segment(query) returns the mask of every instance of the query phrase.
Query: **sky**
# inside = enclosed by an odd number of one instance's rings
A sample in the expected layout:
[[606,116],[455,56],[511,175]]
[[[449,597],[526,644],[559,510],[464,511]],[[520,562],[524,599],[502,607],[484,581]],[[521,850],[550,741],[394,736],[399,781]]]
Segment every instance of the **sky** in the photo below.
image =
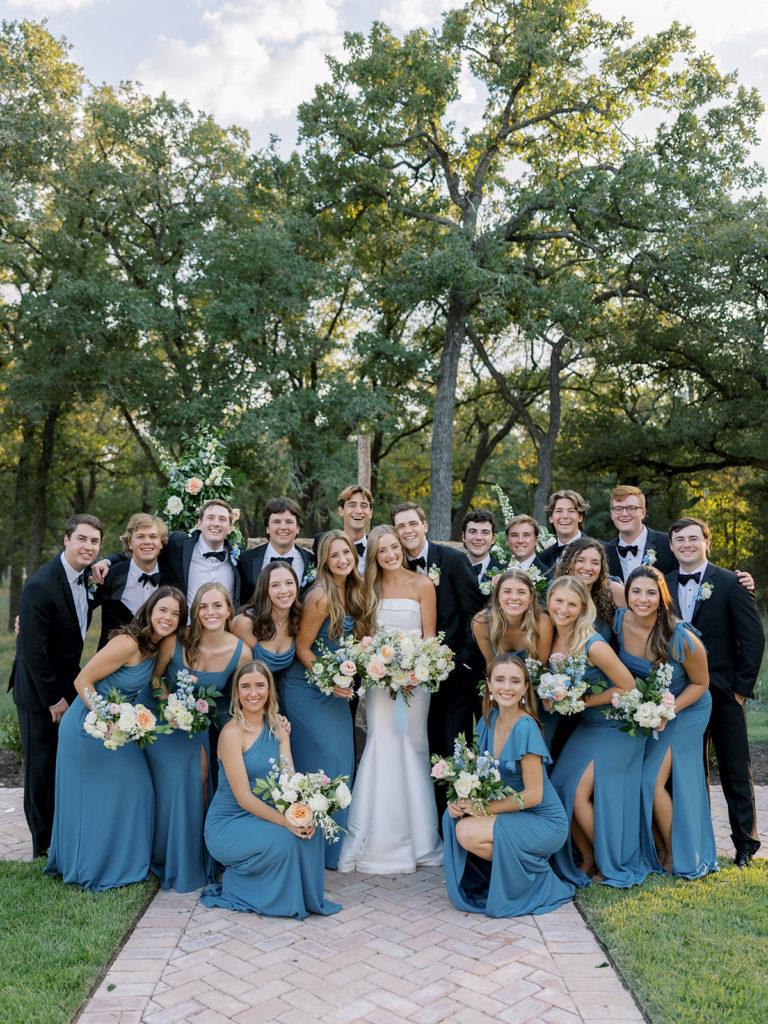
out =
[[[261,0],[0,0],[0,16],[5,20],[46,18],[52,34],[66,37],[72,47],[71,54],[91,82],[116,85],[123,80],[139,81],[149,93],[163,92],[212,114],[220,124],[247,128],[253,149],[267,145],[271,134],[279,136],[284,156],[296,143],[296,110],[300,102],[311,97],[315,85],[328,77],[325,55],[342,56],[344,31],[367,31],[374,20],[384,21],[398,36],[415,27],[438,25],[441,12],[452,5],[443,0]],[[752,0],[593,0],[593,8],[610,18],[628,17],[641,35],[665,29],[675,19],[695,29],[698,48],[713,54],[721,71],[738,71],[741,82],[756,87],[768,104],[768,1]],[[768,167],[768,115],[760,123],[763,144],[755,155]]]

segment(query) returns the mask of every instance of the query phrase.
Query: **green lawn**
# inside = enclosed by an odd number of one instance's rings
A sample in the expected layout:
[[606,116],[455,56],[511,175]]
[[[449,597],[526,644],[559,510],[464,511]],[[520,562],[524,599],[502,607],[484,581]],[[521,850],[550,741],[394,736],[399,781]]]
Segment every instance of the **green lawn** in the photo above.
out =
[[758,860],[747,870],[738,870],[721,857],[721,872],[693,882],[652,876],[637,889],[619,890],[595,885],[578,893],[576,901],[587,921],[653,1024],[741,1024],[766,1020],[768,996],[768,861]]

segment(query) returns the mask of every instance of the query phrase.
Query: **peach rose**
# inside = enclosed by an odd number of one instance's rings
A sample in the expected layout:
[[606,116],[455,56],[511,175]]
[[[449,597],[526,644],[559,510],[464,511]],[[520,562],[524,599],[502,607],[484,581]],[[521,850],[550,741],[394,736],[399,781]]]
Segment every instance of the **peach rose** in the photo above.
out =
[[203,481],[199,478],[193,477],[188,479],[185,485],[185,491],[192,495],[197,495],[203,487]]
[[239,520],[241,513],[239,508],[232,508],[232,522],[235,523]]
[[372,659],[367,668],[367,672],[370,677],[375,680],[380,680],[384,678],[386,674],[386,666],[380,661]]
[[390,662],[394,657],[396,652],[394,648],[390,645],[384,643],[380,649],[379,653],[381,658],[386,662]]
[[356,667],[355,662],[349,659],[342,662],[339,668],[342,675],[349,676],[354,676],[357,670]]
[[138,705],[136,711],[136,724],[144,733],[154,728],[156,721],[154,714],[148,708]]
[[373,642],[373,636],[364,636],[361,641],[361,646],[363,650],[369,648]]
[[307,804],[301,802],[297,802],[292,804],[286,809],[285,814],[286,821],[291,825],[295,827],[304,828],[311,827],[313,823],[313,813]]

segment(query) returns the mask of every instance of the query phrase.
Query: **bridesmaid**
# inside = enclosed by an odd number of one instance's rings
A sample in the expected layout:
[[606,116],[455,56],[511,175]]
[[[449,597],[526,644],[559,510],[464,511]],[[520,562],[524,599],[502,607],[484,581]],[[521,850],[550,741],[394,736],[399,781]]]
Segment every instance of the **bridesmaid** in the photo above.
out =
[[610,578],[607,556],[603,544],[588,537],[581,537],[567,545],[555,567],[555,578],[566,576],[574,576],[582,581],[591,597],[597,613],[593,629],[601,635],[606,642],[613,644],[613,620],[615,609],[625,605],[624,590],[622,585]]
[[717,858],[702,757],[703,739],[712,707],[706,652],[695,629],[675,616],[672,601],[663,575],[652,566],[639,566],[628,576],[625,589],[628,608],[617,611],[615,628],[620,647],[619,657],[633,674],[644,679],[665,661],[673,668],[670,690],[675,696],[676,717],[646,739],[642,775],[641,845],[649,870],[691,879],[717,870]]
[[478,726],[478,744],[481,751],[487,750],[500,761],[499,770],[504,782],[521,794],[523,808],[514,796],[490,803],[486,815],[466,798],[448,805],[442,822],[445,841],[445,877],[449,896],[458,909],[499,918],[546,913],[573,899],[574,885],[557,877],[547,859],[568,841],[568,819],[543,767],[551,760],[538,725],[530,678],[524,662],[514,654],[502,653],[493,660],[487,674],[482,718]]
[[232,693],[231,717],[219,736],[220,783],[209,810],[205,828],[205,840],[211,856],[225,865],[222,881],[207,888],[199,899],[206,906],[253,912],[267,916],[305,918],[309,913],[334,914],[342,908],[324,899],[323,836],[313,827],[291,826],[283,814],[251,792],[257,778],[265,778],[280,758],[292,764],[289,735],[277,716],[277,695],[273,677],[264,662],[250,661],[238,669]]
[[[205,886],[214,868],[205,856],[203,841],[203,827],[206,809],[212,794],[211,739],[206,731],[191,735],[181,730],[173,730],[170,734],[162,735],[145,752],[154,785],[155,807],[151,870],[159,878],[161,888],[187,892]],[[250,653],[229,628],[234,611],[229,593],[221,583],[209,582],[199,588],[193,601],[189,626],[184,637],[177,640],[168,658],[158,659],[155,684],[165,675],[170,683],[179,671],[186,669],[196,677],[198,687],[213,685],[222,692],[229,693],[231,677],[238,667],[250,660]],[[218,698],[217,704],[220,708],[225,698]]]
[[581,857],[580,869],[575,866],[568,845],[554,855],[553,865],[559,876],[580,886],[588,885],[594,872],[596,880],[615,887],[629,887],[642,881],[648,872],[640,851],[639,828],[640,806],[640,785],[644,744],[641,737],[632,737],[620,730],[620,722],[606,719],[601,709],[610,703],[614,693],[634,689],[634,678],[602,637],[594,631],[595,606],[582,581],[572,576],[564,576],[555,580],[548,594],[548,608],[556,631],[552,653],[567,657],[585,655],[587,664],[585,676],[589,683],[600,688],[600,692],[584,694],[586,708],[577,727],[567,741],[551,775],[551,780],[570,820],[572,840]]
[[[306,772],[322,769],[331,779],[341,774],[349,776],[351,786],[355,764],[353,722],[348,705],[353,692],[351,688],[335,686],[332,695],[325,695],[310,681],[309,674],[321,641],[330,649],[337,647],[342,637],[353,633],[360,638],[375,631],[375,603],[366,596],[358,571],[358,555],[349,538],[341,530],[331,530],[321,537],[318,548],[316,584],[304,595],[305,610],[296,642],[297,658],[283,675],[283,710],[291,725],[291,742],[296,770]],[[337,868],[341,843],[326,842],[326,867]],[[345,828],[347,809],[337,813],[335,820]]]
[[46,873],[62,875],[63,880],[98,892],[145,879],[150,869],[154,804],[152,782],[143,752],[137,743],[130,742],[112,751],[83,731],[83,723],[90,709],[86,696],[90,691],[106,695],[113,687],[134,701],[150,680],[158,651],[166,657],[181,623],[186,622],[186,600],[179,590],[161,585],[124,628],[119,629],[102,649],[87,663],[74,681],[79,697],[67,710],[61,722],[56,766],[55,811],[51,848]]
[[295,655],[295,638],[298,633],[304,608],[299,599],[299,584],[292,567],[287,561],[273,561],[264,568],[258,577],[253,595],[250,601],[240,609],[232,624],[232,632],[243,640],[252,653],[254,659],[264,661],[276,679],[280,693],[280,675],[293,662]]
[[471,626],[473,636],[485,659],[487,669],[497,654],[508,652],[542,661],[549,655],[553,637],[553,629],[548,615],[539,609],[534,585],[530,576],[523,570],[512,566],[497,577],[488,606],[474,616]]

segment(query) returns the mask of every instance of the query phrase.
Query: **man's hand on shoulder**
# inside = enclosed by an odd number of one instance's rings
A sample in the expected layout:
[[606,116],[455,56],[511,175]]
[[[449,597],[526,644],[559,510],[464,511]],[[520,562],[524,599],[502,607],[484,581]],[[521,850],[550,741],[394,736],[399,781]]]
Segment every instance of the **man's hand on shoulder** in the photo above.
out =
[[90,567],[90,573],[94,581],[97,585],[101,585],[105,580],[111,566],[109,559],[103,559],[98,562],[94,563]]
[[751,574],[745,571],[735,570],[735,574],[738,579],[740,584],[745,587],[745,589],[751,593],[754,593],[755,589],[755,585],[754,580]]

